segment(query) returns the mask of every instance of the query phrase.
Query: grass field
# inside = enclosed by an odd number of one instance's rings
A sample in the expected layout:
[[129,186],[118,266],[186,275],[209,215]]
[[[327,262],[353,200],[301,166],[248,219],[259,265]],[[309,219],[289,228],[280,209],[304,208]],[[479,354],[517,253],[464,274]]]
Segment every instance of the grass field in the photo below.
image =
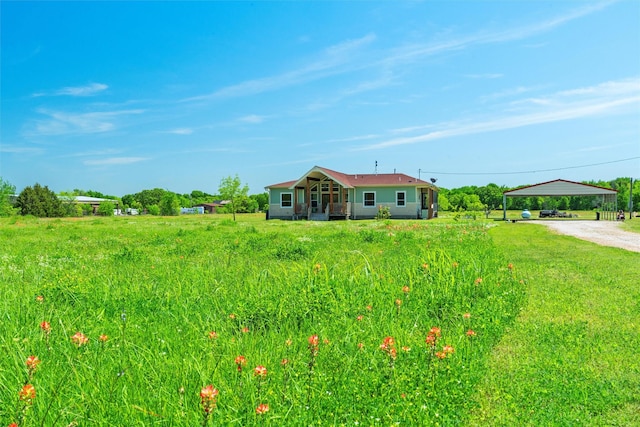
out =
[[0,221],[0,237],[7,243],[0,259],[0,351],[7,356],[0,359],[0,421],[22,425],[403,425],[509,425],[524,418],[534,425],[618,425],[637,420],[639,379],[638,366],[638,290],[631,285],[640,277],[638,255],[549,234],[542,226],[502,227],[499,222],[476,220],[312,222],[264,221],[262,216],[241,216],[237,223],[223,216],[96,218],[69,220],[8,219]]

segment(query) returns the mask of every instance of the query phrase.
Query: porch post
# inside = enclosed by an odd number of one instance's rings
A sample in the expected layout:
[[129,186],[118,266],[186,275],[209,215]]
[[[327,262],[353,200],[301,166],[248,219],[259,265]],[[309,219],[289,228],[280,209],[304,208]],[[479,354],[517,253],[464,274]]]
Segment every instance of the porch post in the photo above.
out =
[[329,198],[330,196],[329,205],[329,212],[330,214],[333,213],[333,182],[331,179],[329,182]]
[[306,199],[307,207],[307,212],[309,212],[309,210],[311,207],[310,188],[309,181],[309,177],[307,177],[306,180],[306,191],[305,189],[306,195],[305,194]]

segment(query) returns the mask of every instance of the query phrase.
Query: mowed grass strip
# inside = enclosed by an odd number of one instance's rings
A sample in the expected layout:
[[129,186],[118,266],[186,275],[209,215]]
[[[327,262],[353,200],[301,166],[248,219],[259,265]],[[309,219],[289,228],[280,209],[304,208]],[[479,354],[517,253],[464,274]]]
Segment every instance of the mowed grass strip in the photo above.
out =
[[491,230],[491,237],[516,267],[521,277],[527,277],[527,303],[514,325],[494,350],[488,373],[483,380],[477,395],[478,407],[471,415],[469,425],[546,425],[640,426],[640,254],[619,249],[600,246],[571,237],[552,234],[544,227],[532,224],[503,224]]

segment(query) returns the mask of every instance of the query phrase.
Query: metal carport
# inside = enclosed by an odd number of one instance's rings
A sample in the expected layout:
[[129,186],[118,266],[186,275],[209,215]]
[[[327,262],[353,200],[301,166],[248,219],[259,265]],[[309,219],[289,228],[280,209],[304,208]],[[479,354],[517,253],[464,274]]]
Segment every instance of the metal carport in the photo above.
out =
[[506,220],[506,203],[507,197],[519,197],[574,196],[602,196],[602,201],[600,207],[601,217],[604,219],[615,219],[615,215],[617,211],[617,191],[612,189],[560,179],[557,180],[541,183],[503,192],[503,220]]

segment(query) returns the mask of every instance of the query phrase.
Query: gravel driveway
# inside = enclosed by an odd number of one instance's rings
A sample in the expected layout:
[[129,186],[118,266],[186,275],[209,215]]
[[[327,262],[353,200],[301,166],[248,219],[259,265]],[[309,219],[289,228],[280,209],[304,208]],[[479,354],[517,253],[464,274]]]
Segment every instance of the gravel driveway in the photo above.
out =
[[640,234],[625,231],[620,228],[620,223],[613,221],[587,221],[583,220],[573,221],[568,221],[545,220],[532,222],[536,224],[542,224],[559,233],[576,237],[580,239],[590,241],[601,245],[622,248],[631,251],[640,252]]

